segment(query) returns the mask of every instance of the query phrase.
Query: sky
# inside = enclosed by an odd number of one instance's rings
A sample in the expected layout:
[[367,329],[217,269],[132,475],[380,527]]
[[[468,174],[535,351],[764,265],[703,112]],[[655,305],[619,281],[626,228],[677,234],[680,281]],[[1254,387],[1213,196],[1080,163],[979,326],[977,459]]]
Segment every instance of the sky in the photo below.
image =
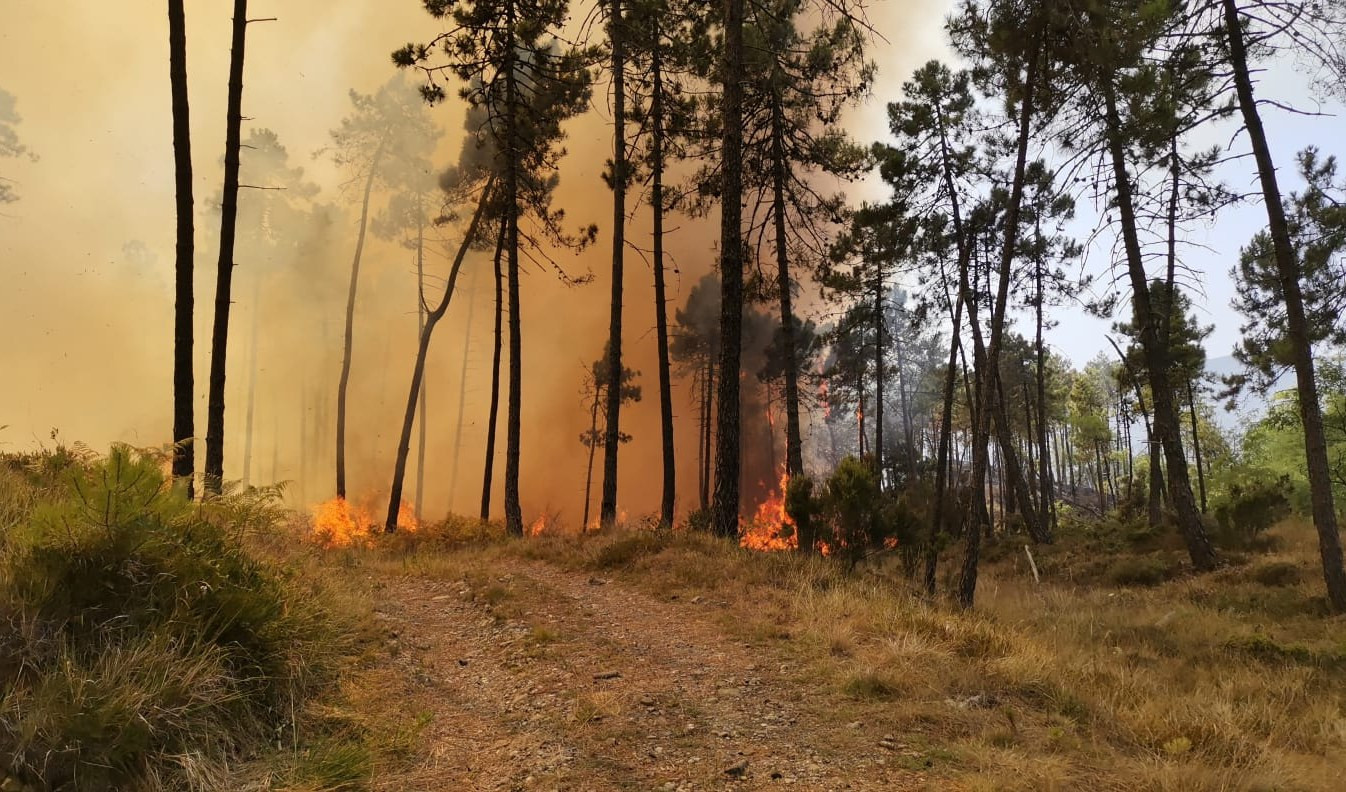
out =
[[[174,207],[166,16],[162,4],[9,0],[0,5],[0,88],[16,98],[19,136],[39,158],[0,161],[22,200],[0,208],[0,446],[13,451],[52,443],[51,434],[99,448],[116,441],[151,447],[166,442],[170,426]],[[325,200],[345,207],[345,219],[312,259],[294,263],[303,277],[250,292],[251,262],[239,263],[230,369],[231,439],[241,419],[251,316],[260,318],[255,467],[259,476],[295,481],[299,500],[320,500],[329,489],[325,457],[298,458],[296,444],[323,445],[326,416],[313,393],[328,393],[353,234],[353,195],[343,173],[321,152],[349,105],[348,91],[373,92],[394,74],[388,53],[406,42],[430,40],[440,29],[415,0],[252,0],[251,18],[277,17],[249,27],[244,93],[245,128],[272,128]],[[600,354],[607,321],[610,203],[599,176],[611,144],[601,95],[591,116],[570,125],[558,201],[574,224],[599,223],[600,239],[587,253],[561,262],[573,274],[594,273],[589,287],[566,287],[539,270],[525,284],[525,509],[574,511],[584,481],[573,463],[582,458],[578,435],[586,427],[578,395],[583,368]],[[489,262],[473,255],[464,285],[431,354],[427,513],[472,509],[479,490],[489,319]],[[358,309],[352,459],[357,488],[373,495],[384,489],[415,342],[414,284],[407,251],[392,242],[372,240]],[[208,199],[220,190],[231,5],[227,0],[188,3],[188,65],[199,253],[208,247]],[[890,0],[869,9],[884,38],[872,50],[880,72],[872,96],[846,120],[852,135],[866,142],[886,136],[885,107],[914,69],[931,58],[949,58],[942,27],[952,3],[945,0]],[[625,413],[634,440],[623,452],[622,502],[635,512],[656,507],[659,451],[649,266],[630,257],[627,307],[631,364],[644,373],[647,397]],[[1242,242],[1263,224],[1260,205],[1233,208],[1191,239],[1203,246],[1187,262],[1204,272],[1199,308],[1216,329],[1210,340],[1212,358],[1227,354],[1238,334],[1227,273]],[[1314,141],[1328,153],[1346,154],[1346,125],[1337,107],[1326,107],[1333,116],[1312,118],[1268,111],[1267,127],[1288,188],[1293,152]],[[668,242],[674,265],[669,298],[675,307],[712,263],[715,224],[679,221]],[[1102,351],[1108,323],[1064,307],[1048,340],[1055,349],[1080,364]],[[197,427],[204,433],[205,354],[214,261],[198,258]],[[694,473],[691,394],[678,386],[681,507],[689,506]],[[1263,95],[1306,106],[1306,78],[1282,63],[1263,76]],[[444,133],[436,162],[454,161],[463,109],[450,101],[431,112]],[[465,394],[468,425],[460,450],[451,442],[459,392]],[[1089,252],[1086,267],[1104,273],[1111,260],[1105,236]],[[1223,177],[1237,187],[1252,183],[1247,161],[1231,164]],[[872,180],[849,190],[856,200],[883,197]],[[230,441],[226,476],[238,476],[241,443]],[[632,222],[631,236],[649,231],[643,216]],[[464,349],[468,352],[467,377],[459,376]],[[1210,132],[1225,140],[1235,128]]]

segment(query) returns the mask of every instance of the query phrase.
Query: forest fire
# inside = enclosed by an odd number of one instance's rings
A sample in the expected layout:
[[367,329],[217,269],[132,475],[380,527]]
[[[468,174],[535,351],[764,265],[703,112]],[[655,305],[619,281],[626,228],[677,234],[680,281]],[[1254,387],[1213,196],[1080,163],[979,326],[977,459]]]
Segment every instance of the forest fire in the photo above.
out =
[[553,522],[546,513],[541,515],[526,528],[526,535],[529,537],[536,537],[548,532],[550,528],[554,527]]
[[[336,497],[313,507],[311,534],[314,541],[325,549],[330,549],[357,546],[368,546],[383,528],[372,516],[370,510],[362,506],[353,504],[341,497]],[[399,506],[397,530],[413,532],[420,528],[420,523],[410,503],[401,500]]]
[[785,494],[788,490],[789,474],[782,471],[779,484],[758,507],[751,521],[745,522],[741,521],[739,543],[741,547],[766,552],[776,552],[792,550],[798,548],[798,537],[795,524],[787,512],[785,505]]

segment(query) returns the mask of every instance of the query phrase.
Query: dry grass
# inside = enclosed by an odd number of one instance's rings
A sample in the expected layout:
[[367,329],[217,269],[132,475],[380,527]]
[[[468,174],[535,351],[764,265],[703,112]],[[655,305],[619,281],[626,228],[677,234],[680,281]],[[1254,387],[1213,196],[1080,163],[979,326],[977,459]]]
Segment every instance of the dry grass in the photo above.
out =
[[[914,764],[944,772],[952,789],[1224,790],[1337,789],[1345,773],[1346,622],[1324,614],[1311,527],[1292,521],[1273,531],[1278,551],[1210,576],[1186,577],[1144,588],[1107,583],[1033,583],[1021,553],[1008,552],[984,570],[977,611],[966,613],[913,596],[900,578],[874,568],[851,577],[824,559],[750,553],[701,534],[617,533],[604,536],[503,541],[444,554],[371,561],[437,577],[480,573],[501,557],[539,559],[587,574],[611,575],[663,597],[715,601],[726,629],[797,659],[801,684],[823,685],[836,692],[838,717],[863,719],[891,733],[909,735],[920,748]],[[614,702],[576,701],[575,718],[583,721],[609,714]],[[1069,546],[1037,551],[1044,569],[1065,568],[1052,553],[1079,553]]]

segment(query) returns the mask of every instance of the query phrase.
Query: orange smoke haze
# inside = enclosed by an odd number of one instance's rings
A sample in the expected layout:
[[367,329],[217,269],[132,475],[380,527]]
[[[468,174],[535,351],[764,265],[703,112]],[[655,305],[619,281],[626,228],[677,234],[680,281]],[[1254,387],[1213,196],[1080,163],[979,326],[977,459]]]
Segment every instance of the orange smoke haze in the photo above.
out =
[[[22,199],[0,210],[0,415],[0,448],[17,451],[50,442],[51,430],[99,449],[114,441],[154,447],[170,441],[174,236],[173,174],[166,18],[162,5],[8,0],[0,8],[0,88],[17,97],[20,137],[41,159],[2,163]],[[335,222],[275,260],[237,260],[227,390],[226,478],[242,478],[252,333],[256,323],[256,375],[250,470],[252,483],[288,480],[295,505],[319,504],[314,525],[339,543],[359,534],[369,515],[332,497],[334,407],[345,293],[354,244],[358,191],[326,156],[313,156],[329,142],[328,134],[350,110],[349,89],[372,94],[395,73],[388,54],[407,41],[428,41],[441,29],[416,0],[252,1],[251,18],[279,17],[249,26],[244,93],[244,137],[253,128],[270,128],[319,191],[313,201],[341,207]],[[580,434],[589,423],[579,393],[583,368],[601,355],[608,319],[610,195],[599,176],[612,149],[604,82],[597,87],[593,111],[570,124],[557,201],[573,228],[597,222],[600,240],[583,255],[557,254],[567,271],[597,276],[587,287],[565,287],[548,270],[527,267],[523,286],[524,382],[522,498],[526,517],[555,512],[578,516],[584,487]],[[414,257],[403,245],[371,236],[361,272],[347,445],[352,497],[380,515],[379,494],[387,492],[416,341]],[[489,385],[492,279],[488,254],[474,251],[465,265],[459,292],[434,338],[427,373],[429,425],[422,518],[478,511]],[[196,340],[197,435],[203,437],[218,218],[211,201],[220,190],[231,3],[209,0],[187,6],[187,35],[197,241]],[[627,255],[626,364],[641,372],[644,401],[623,407],[623,429],[635,438],[622,448],[620,503],[635,516],[658,509],[660,452],[652,277],[642,255]],[[872,52],[882,74],[873,99],[852,117],[855,136],[866,143],[884,133],[883,105],[918,64],[946,54],[941,29],[950,0],[897,0],[871,10],[877,27],[891,37]],[[669,316],[714,261],[718,220],[669,222]],[[697,432],[693,389],[675,379],[680,516],[695,505]],[[464,108],[454,99],[430,111],[442,134],[435,160],[437,170],[457,160]],[[427,255],[427,269],[438,278],[448,274],[444,246],[458,242],[451,227]],[[648,209],[632,200],[628,238],[643,245],[649,234]],[[502,402],[493,513],[500,515],[504,449],[504,410]],[[416,502],[415,434],[405,497]],[[462,443],[453,444],[461,392],[465,395]],[[257,200],[257,192],[244,190],[239,201]],[[459,377],[465,348],[468,374]]]

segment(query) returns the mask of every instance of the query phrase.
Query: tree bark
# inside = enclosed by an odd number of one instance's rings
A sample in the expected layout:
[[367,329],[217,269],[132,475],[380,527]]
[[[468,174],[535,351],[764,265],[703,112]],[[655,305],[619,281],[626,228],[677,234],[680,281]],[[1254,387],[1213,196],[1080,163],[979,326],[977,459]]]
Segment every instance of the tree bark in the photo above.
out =
[[[420,517],[424,512],[424,482],[427,430],[427,380],[422,376],[418,404],[418,429],[415,516]],[[418,193],[417,198],[417,234],[416,249],[418,298],[418,334],[424,333],[427,322],[427,306],[424,293],[424,221],[422,196]]]
[[881,266],[876,265],[877,269],[874,286],[874,327],[875,403],[874,420],[875,424],[874,465],[878,479],[880,492],[883,488],[884,425],[885,375],[884,357],[883,289],[884,282]]
[[435,327],[447,311],[454,293],[463,261],[477,234],[481,219],[490,202],[494,184],[493,178],[483,188],[477,208],[456,254],[444,292],[438,305],[426,315],[426,320],[421,333],[398,444],[384,531],[391,533],[396,530],[400,508],[412,430],[415,423],[417,405],[421,394],[430,341]]
[[721,163],[723,180],[721,195],[721,326],[719,376],[713,517],[714,532],[723,537],[734,537],[738,535],[741,462],[740,451],[740,411],[741,335],[743,300],[742,191],[743,54],[744,0],[724,0],[723,98]]
[[336,427],[336,495],[345,499],[347,486],[346,455],[346,424],[348,389],[352,361],[354,316],[360,268],[367,231],[370,198],[377,171],[386,146],[386,138],[379,145],[371,158],[363,192],[357,242],[352,264],[345,317],[342,366],[338,385]]
[[[478,270],[474,269],[472,277],[469,282],[468,305],[466,320],[464,326],[462,359],[460,366],[459,394],[453,444],[454,452],[450,477],[449,510],[451,514],[456,513],[457,503],[457,492],[462,446],[462,439],[465,422],[465,412],[468,374],[478,281]],[[494,374],[498,375],[498,369]]]
[[205,489],[207,493],[221,494],[223,482],[225,388],[231,288],[233,274],[241,143],[241,111],[247,18],[247,0],[234,0],[233,9],[231,53],[228,87],[224,176],[222,196],[220,245],[214,311],[208,402],[208,417],[205,462]]
[[786,472],[793,477],[803,472],[802,451],[802,436],[800,423],[795,321],[792,304],[792,286],[789,263],[786,213],[787,209],[786,196],[787,165],[784,144],[784,120],[779,96],[774,96],[772,106],[772,166],[773,212],[777,271],[776,275],[781,324],[784,366],[786,421]]
[[1312,344],[1299,281],[1300,271],[1284,210],[1274,164],[1255,99],[1238,7],[1236,0],[1223,0],[1225,28],[1240,107],[1253,150],[1267,212],[1281,294],[1286,310],[1287,337],[1295,369],[1301,420],[1305,434],[1304,440],[1313,517],[1318,536],[1328,600],[1336,611],[1346,611],[1346,570],[1343,566],[1342,548],[1336,518],[1326,440],[1315,372]]
[[1107,145],[1111,158],[1124,244],[1133,291],[1133,308],[1148,371],[1154,403],[1154,428],[1163,447],[1169,470],[1169,488],[1179,528],[1194,567],[1201,571],[1208,571],[1218,566],[1218,559],[1203,526],[1193,498],[1180,436],[1180,424],[1174,404],[1174,392],[1168,371],[1169,361],[1157,328],[1141,251],[1134,208],[1131,180],[1126,164],[1125,152],[1112,75],[1105,75],[1101,86],[1104,96]]
[[172,474],[175,480],[185,485],[188,499],[192,498],[194,486],[194,372],[193,367],[194,323],[194,209],[186,60],[184,0],[168,0],[170,59],[170,81],[172,101],[176,212],[176,238],[173,390],[173,437]]
[[507,233],[508,217],[501,217],[493,263],[495,298],[494,302],[493,351],[490,402],[489,406],[481,503],[479,518],[483,523],[489,520],[498,421],[502,348],[503,290],[502,255]]
[[[973,486],[979,490],[984,489],[991,422],[990,401],[995,398],[995,389],[989,386],[996,376],[1010,282],[1011,267],[1018,245],[1019,219],[1025,180],[1028,142],[1031,135],[1031,123],[1035,110],[1034,98],[1040,54],[1036,48],[1026,69],[1019,115],[1018,143],[1014,175],[1006,215],[1003,244],[999,267],[999,279],[991,323],[991,334],[981,366],[988,384],[980,389],[973,441]],[[961,607],[970,608],[974,601],[978,570],[980,530],[969,530],[969,541],[961,572],[958,598]]]
[[663,151],[664,122],[663,105],[663,89],[661,65],[662,42],[659,24],[656,18],[654,25],[652,47],[652,97],[651,101],[652,121],[652,190],[653,254],[656,331],[660,396],[660,413],[663,473],[660,517],[661,525],[670,528],[674,526],[676,485],[676,468],[667,310],[664,264],[663,237],[664,204],[663,185],[664,156]]
[[520,498],[522,369],[519,240],[519,183],[518,162],[521,157],[517,114],[521,112],[516,73],[513,39],[517,23],[515,4],[508,3],[505,21],[511,38],[510,54],[505,63],[506,101],[508,109],[505,120],[505,193],[506,197],[509,355],[509,384],[507,400],[507,418],[506,463],[504,481],[504,500],[506,532],[520,538],[524,532]]
[[613,91],[613,163],[612,186],[614,198],[613,217],[612,276],[610,310],[607,402],[602,494],[600,506],[600,521],[605,528],[614,525],[617,518],[618,456],[620,442],[619,422],[622,388],[622,327],[627,165],[626,149],[624,23],[621,0],[609,0],[609,34]]

